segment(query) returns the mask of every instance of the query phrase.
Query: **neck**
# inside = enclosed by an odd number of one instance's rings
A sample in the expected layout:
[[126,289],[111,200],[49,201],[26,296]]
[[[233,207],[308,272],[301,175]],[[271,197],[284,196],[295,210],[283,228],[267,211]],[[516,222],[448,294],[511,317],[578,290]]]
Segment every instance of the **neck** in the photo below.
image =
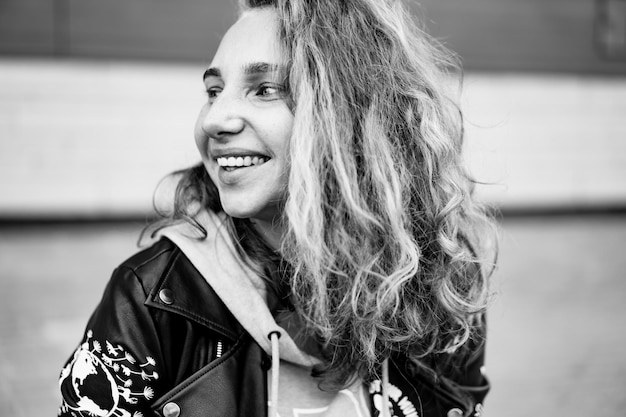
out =
[[278,219],[266,220],[254,219],[250,219],[253,226],[261,236],[269,247],[274,250],[278,250],[280,247],[283,234],[283,228]]

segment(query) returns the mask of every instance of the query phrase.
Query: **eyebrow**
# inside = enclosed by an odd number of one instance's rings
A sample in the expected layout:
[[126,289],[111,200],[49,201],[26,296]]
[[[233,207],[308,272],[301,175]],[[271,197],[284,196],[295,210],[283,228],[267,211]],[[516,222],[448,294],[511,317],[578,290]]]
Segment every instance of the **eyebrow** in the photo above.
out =
[[[253,62],[246,64],[243,68],[244,74],[249,75],[253,75],[279,72],[283,71],[283,67],[276,64],[272,64],[264,62]],[[221,77],[221,72],[218,68],[214,67],[210,67],[204,72],[203,76],[203,80],[209,77]]]
[[247,75],[253,75],[257,74],[274,72],[278,72],[280,69],[279,65],[262,62],[253,62],[255,63],[250,63],[244,66],[244,73]]
[[217,68],[211,67],[206,70],[203,75],[203,80],[204,80],[209,77],[221,77],[221,71]]

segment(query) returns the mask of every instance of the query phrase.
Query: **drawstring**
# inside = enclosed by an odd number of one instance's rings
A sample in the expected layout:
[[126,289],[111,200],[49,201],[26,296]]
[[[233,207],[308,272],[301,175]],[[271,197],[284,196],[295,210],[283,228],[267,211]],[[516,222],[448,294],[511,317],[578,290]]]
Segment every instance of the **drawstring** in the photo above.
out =
[[382,417],[391,417],[390,412],[388,387],[389,389],[389,375],[388,362],[388,358],[385,358],[382,364]]
[[[269,408],[269,417],[278,417],[278,402],[279,380],[279,369],[280,365],[279,346],[279,339],[282,334],[278,331],[273,331],[268,334],[268,337],[271,343],[271,349],[272,363],[271,368],[272,372],[271,379],[271,389],[270,394],[271,396]],[[388,358],[385,358],[382,364],[382,413],[381,417],[391,417],[389,405],[389,394],[388,390],[389,386],[389,377]]]
[[279,378],[279,368],[280,364],[279,349],[279,340],[281,333],[277,331],[273,331],[268,334],[268,338],[270,339],[271,345],[272,366],[271,368],[272,372],[271,381],[271,392],[270,390],[271,399],[269,413],[269,417],[278,417],[278,400]]

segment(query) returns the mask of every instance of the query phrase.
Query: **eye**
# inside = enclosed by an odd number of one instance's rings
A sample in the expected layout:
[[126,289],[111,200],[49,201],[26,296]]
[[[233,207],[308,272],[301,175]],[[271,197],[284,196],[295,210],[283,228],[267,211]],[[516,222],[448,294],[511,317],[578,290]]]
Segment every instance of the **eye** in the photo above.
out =
[[282,98],[284,90],[281,86],[270,84],[262,84],[256,89],[255,95],[264,99],[275,99]]
[[218,97],[222,89],[219,87],[210,87],[206,89],[206,93],[209,100],[210,101],[211,101]]

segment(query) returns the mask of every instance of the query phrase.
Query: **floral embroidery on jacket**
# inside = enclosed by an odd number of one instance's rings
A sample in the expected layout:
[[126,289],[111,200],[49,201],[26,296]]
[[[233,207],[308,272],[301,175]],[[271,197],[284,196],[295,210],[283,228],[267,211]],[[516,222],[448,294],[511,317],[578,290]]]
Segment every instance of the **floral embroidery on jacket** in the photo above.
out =
[[154,397],[154,389],[147,384],[158,379],[159,375],[155,370],[156,363],[152,357],[148,356],[143,360],[138,360],[121,345],[115,345],[105,340],[103,349],[102,342],[93,339],[93,332],[89,329],[86,339],[75,351],[71,360],[63,369],[61,373],[59,383],[64,400],[59,413],[69,413],[74,416],[89,417],[95,416],[100,417],[143,417],[142,412],[136,412],[131,414],[128,410],[141,399],[150,400]]
[[[388,387],[390,414],[393,417],[419,417],[419,415],[414,404],[409,399],[398,387],[393,384],[389,383]],[[376,416],[382,416],[383,403],[382,392],[382,384],[381,380],[374,380],[369,385],[369,392],[372,397],[374,409],[372,413]]]

